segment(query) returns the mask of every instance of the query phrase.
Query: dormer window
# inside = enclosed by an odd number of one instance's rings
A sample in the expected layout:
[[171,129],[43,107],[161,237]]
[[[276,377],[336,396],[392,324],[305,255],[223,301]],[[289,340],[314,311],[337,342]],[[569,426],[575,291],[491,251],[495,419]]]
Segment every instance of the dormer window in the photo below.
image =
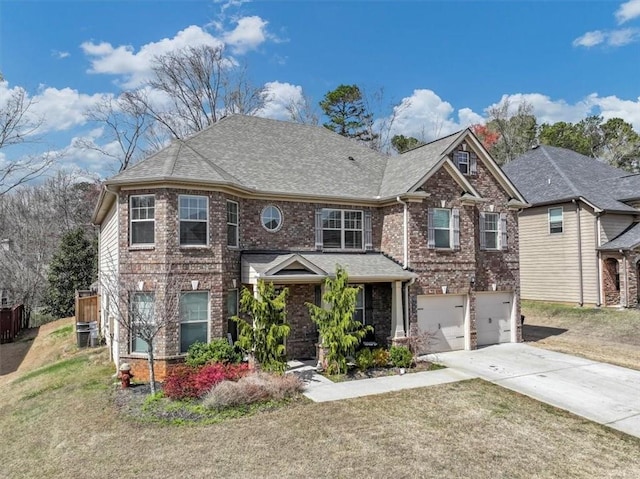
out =
[[477,172],[477,156],[472,152],[459,150],[454,153],[454,162],[460,171],[464,175],[475,175]]

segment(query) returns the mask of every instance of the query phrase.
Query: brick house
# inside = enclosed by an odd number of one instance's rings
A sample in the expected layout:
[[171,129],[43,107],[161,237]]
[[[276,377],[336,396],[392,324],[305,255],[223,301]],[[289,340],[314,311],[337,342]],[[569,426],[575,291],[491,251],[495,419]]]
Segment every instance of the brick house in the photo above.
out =
[[[355,315],[376,330],[371,340],[383,345],[402,341],[419,330],[432,332],[431,351],[472,348],[485,344],[520,340],[519,275],[517,211],[528,205],[469,129],[396,156],[386,156],[321,127],[236,115],[227,118],[185,140],[178,141],[106,181],[92,220],[100,227],[100,276],[130,279],[129,301],[136,304],[153,303],[159,275],[166,264],[177,265],[188,280],[180,288],[180,315],[161,333],[155,354],[160,377],[168,364],[181,360],[191,342],[236,335],[230,317],[237,313],[239,292],[244,287],[255,290],[259,278],[290,289],[286,310],[292,330],[286,344],[289,357],[314,358],[318,336],[305,302],[320,304],[323,279],[333,274],[338,264],[347,269],[351,283],[361,286]],[[144,376],[145,358],[133,333],[119,330],[113,307],[102,296],[102,327],[112,340],[115,361],[128,361]]]
[[640,264],[640,176],[608,165],[600,161],[563,148],[539,145],[503,167],[505,172],[532,206],[521,213],[519,218],[521,281],[523,299],[565,302],[584,305],[636,307],[638,303],[638,291]]

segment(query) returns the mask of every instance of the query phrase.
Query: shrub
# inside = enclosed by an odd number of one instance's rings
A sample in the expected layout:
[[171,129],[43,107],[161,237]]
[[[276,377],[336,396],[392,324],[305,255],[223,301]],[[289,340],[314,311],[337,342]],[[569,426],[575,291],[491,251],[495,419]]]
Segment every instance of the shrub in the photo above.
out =
[[373,359],[373,363],[375,367],[387,367],[389,363],[390,357],[389,350],[382,348],[378,348],[373,351],[372,355]]
[[413,360],[413,356],[410,350],[405,346],[392,346],[389,353],[392,364],[396,367],[403,368],[407,368],[411,366]]
[[223,381],[212,388],[203,401],[205,407],[216,409],[245,405],[271,400],[281,400],[290,397],[303,390],[304,384],[300,378],[293,374],[280,375],[259,372],[241,378],[237,382]]
[[187,365],[181,365],[173,368],[164,383],[163,388],[164,394],[171,399],[185,399],[202,397],[215,385],[226,380],[235,381],[248,373],[249,369],[247,364],[230,364],[226,365],[219,363],[214,363],[199,367],[194,367]]
[[355,359],[356,364],[359,369],[363,371],[369,369],[374,366],[374,361],[372,351],[368,348],[364,348],[357,352]]
[[214,340],[209,343],[196,342],[189,347],[186,358],[186,363],[191,366],[201,366],[210,363],[239,363],[242,359],[241,353],[225,339],[220,338]]

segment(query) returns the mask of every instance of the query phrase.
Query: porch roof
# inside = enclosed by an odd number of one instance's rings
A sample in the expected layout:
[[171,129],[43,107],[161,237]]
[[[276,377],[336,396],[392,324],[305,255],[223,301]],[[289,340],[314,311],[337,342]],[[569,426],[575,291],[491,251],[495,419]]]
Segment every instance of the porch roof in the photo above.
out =
[[625,230],[612,240],[597,248],[602,251],[621,250],[630,250],[634,249],[640,245],[640,222],[634,222]]
[[246,284],[255,284],[260,279],[282,284],[309,283],[321,283],[325,278],[334,276],[337,264],[341,266],[347,271],[351,282],[381,282],[406,281],[418,276],[416,274],[402,268],[403,267],[381,253],[333,253],[311,252],[299,252],[295,253],[242,253],[242,282]]

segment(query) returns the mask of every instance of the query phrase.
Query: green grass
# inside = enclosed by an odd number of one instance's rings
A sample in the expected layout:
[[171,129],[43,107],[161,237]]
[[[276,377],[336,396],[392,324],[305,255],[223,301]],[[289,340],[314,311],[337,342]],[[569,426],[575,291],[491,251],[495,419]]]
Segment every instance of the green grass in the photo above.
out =
[[51,332],[50,335],[56,338],[63,338],[68,336],[73,333],[74,326],[72,325],[68,325],[59,328]]
[[79,369],[88,362],[86,356],[80,356],[62,360],[47,366],[32,371],[23,375],[14,381],[16,383],[20,383],[35,378],[46,375],[52,375],[56,374],[69,375]]

